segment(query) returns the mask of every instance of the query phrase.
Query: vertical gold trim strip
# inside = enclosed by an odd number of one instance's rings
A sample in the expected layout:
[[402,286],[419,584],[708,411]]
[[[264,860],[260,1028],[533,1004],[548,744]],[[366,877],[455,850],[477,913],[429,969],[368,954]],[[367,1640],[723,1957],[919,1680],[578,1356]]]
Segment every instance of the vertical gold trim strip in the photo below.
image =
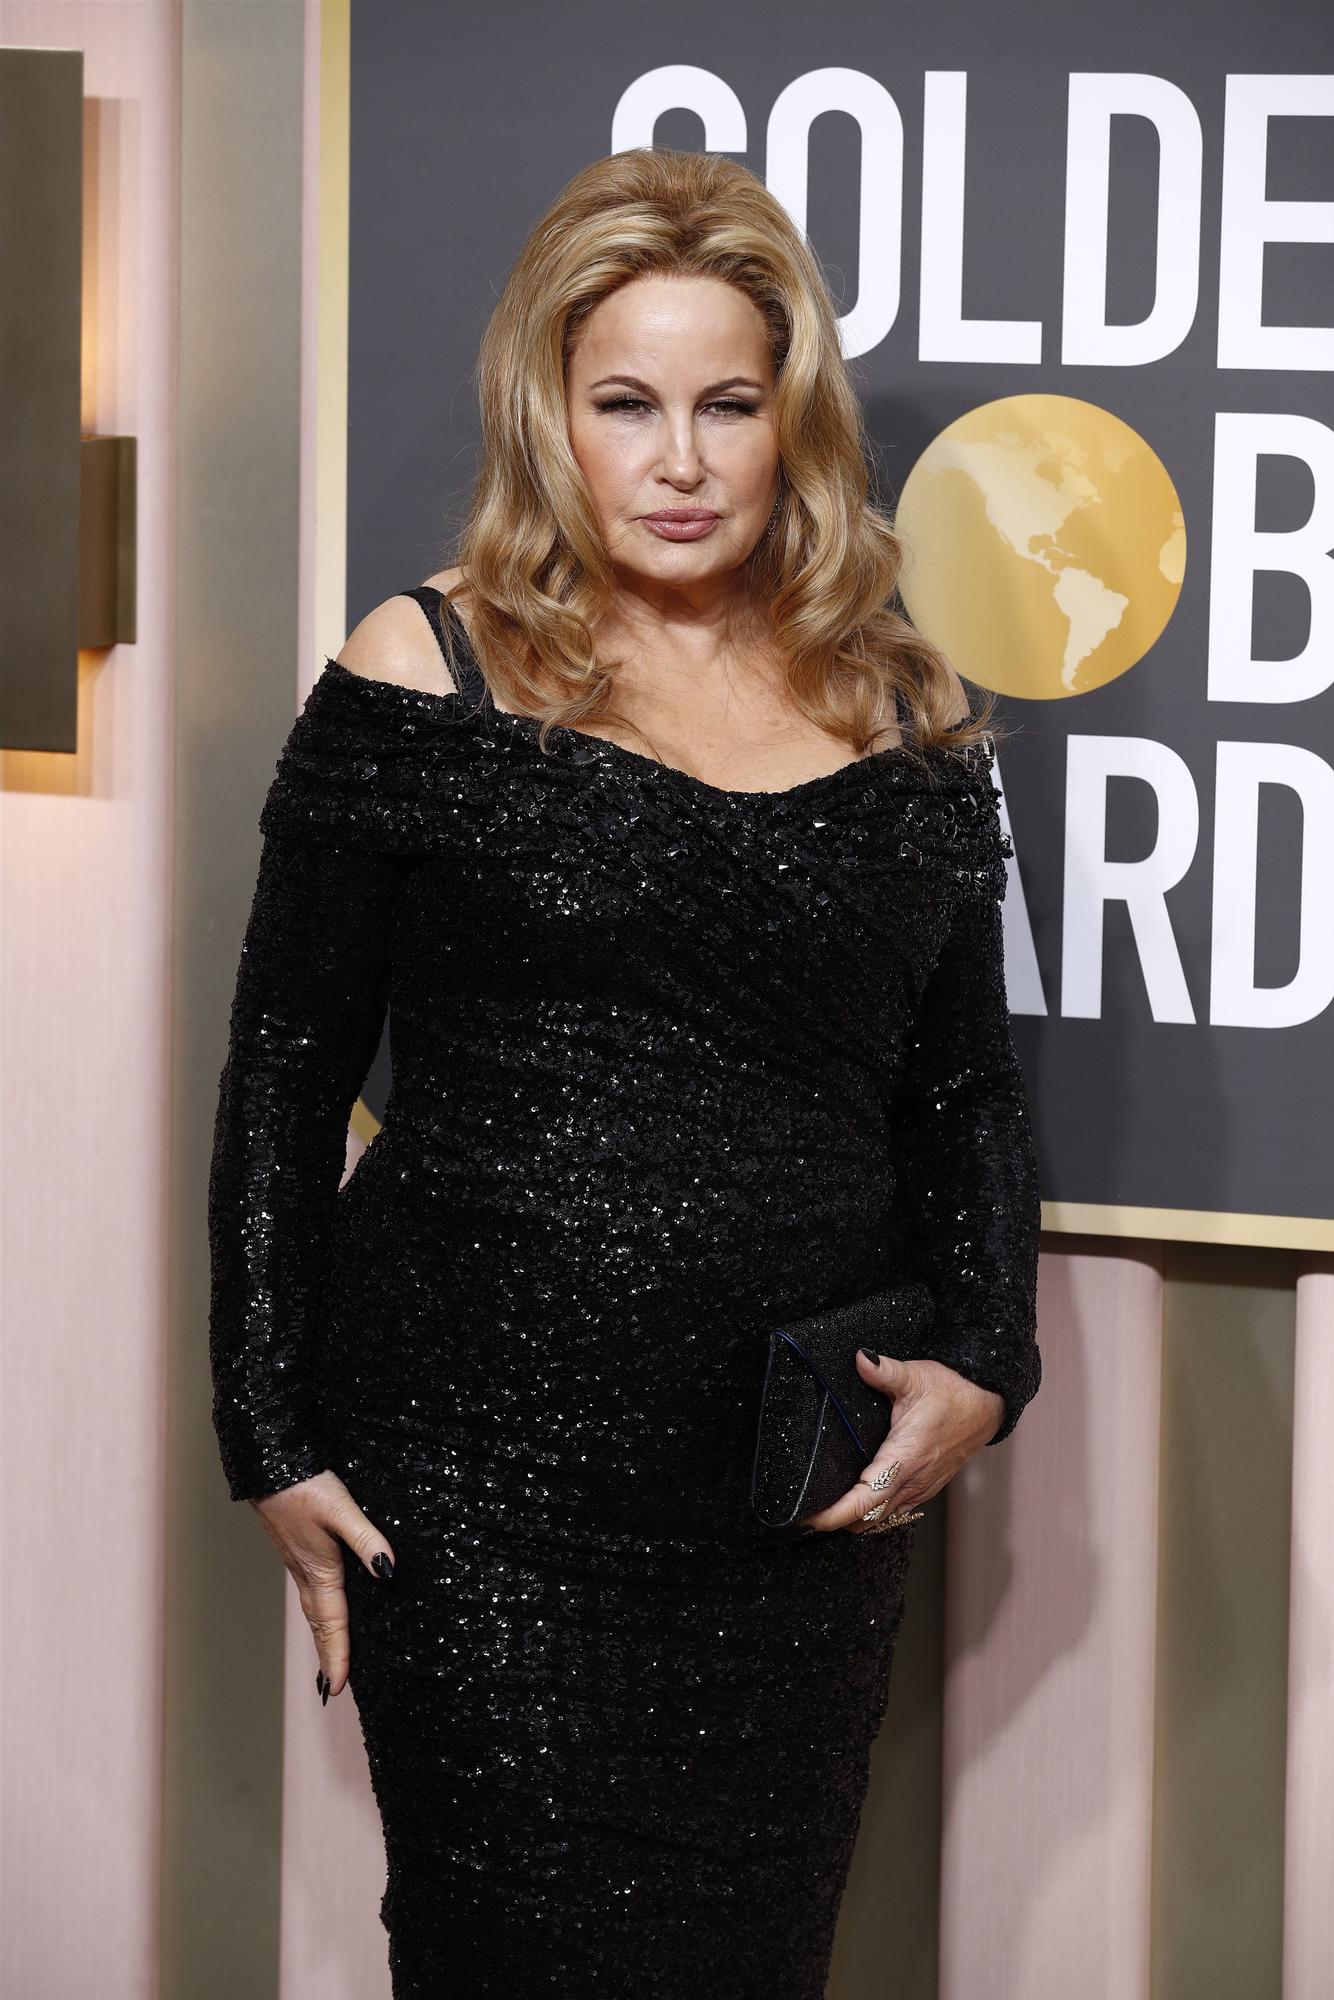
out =
[[350,0],[322,0],[320,79],[321,104],[316,445],[316,583],[315,630],[320,659],[338,654],[346,637],[348,368],[350,167]]

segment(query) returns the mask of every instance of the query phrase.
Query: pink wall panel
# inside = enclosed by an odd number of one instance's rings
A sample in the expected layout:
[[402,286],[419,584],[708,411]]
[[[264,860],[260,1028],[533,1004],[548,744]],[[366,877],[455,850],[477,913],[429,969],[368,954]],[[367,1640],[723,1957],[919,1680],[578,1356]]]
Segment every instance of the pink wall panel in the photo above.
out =
[[945,1772],[940,1989],[942,2000],[1147,2000],[1149,1969],[1161,1278],[1154,1245],[1043,1251],[1038,1295],[1044,1386],[1011,1439],[971,1460],[950,1491],[946,1588]]
[[1334,1698],[1334,1258],[1305,1259],[1297,1287],[1295,1403],[1293,1453],[1283,1979],[1284,2000],[1325,2000],[1334,1990]]
[[68,756],[4,753],[0,931],[4,991],[3,1080],[3,1813],[4,1918],[0,1987],[15,2000],[143,2000],[157,1992],[166,1298],[168,971],[172,740],[178,46],[177,7],[122,0],[6,0],[4,45],[85,51],[84,427],[137,436],[139,460],[138,643],[82,660],[78,751]]

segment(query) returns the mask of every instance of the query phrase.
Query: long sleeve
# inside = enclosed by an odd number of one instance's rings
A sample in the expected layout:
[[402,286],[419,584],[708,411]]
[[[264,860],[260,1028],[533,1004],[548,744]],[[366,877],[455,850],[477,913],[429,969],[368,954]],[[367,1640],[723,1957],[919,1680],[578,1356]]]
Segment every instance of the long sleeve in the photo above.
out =
[[944,947],[921,996],[907,1066],[892,1107],[899,1159],[898,1199],[913,1268],[935,1293],[936,1311],[929,1342],[919,1351],[1002,1396],[1006,1409],[991,1444],[1006,1438],[1040,1385],[1041,1363],[1036,1337],[1037,1277],[1041,1215],[1036,1156],[1024,1080],[1013,1043],[1005,984],[1002,908],[1008,847],[992,794],[980,813],[983,867],[958,871],[955,911]]
[[232,1499],[257,1497],[312,1476],[324,1467],[318,1412],[320,1289],[327,1266],[326,1245],[343,1168],[349,1117],[378,1046],[387,1004],[394,863],[383,856],[331,847],[287,833],[269,833],[264,841],[254,899],[242,949],[215,1123],[208,1196],[211,1273],[210,1356],[214,1394],[213,1421]]
[[411,863],[422,789],[410,702],[377,695],[345,670],[330,670],[312,691],[287,740],[260,821],[263,840],[256,887],[240,957],[214,1127],[207,1210],[211,1268],[209,1339],[214,1426],[231,1498],[258,1498],[323,1470],[319,1388],[322,1293],[351,1112],[379,1045],[388,1001],[392,927],[397,890]]

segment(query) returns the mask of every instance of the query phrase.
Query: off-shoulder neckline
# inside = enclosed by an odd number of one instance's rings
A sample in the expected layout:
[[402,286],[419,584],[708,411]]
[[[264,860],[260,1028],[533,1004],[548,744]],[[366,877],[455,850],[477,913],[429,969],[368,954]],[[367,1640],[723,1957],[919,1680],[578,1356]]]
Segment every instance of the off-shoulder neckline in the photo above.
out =
[[[856,774],[868,779],[873,771],[894,776],[924,761],[929,765],[939,760],[962,774],[973,775],[987,755],[977,744],[960,746],[942,743],[911,747],[899,742],[851,759],[832,770],[781,788],[730,788],[717,786],[687,771],[571,725],[552,724],[549,738],[565,738],[582,748],[589,761],[623,762],[644,772],[657,774],[663,782],[675,782],[703,795],[731,801],[785,800],[845,784]],[[442,710],[458,720],[466,698],[463,691],[435,692],[354,672],[332,656],[326,656],[325,673],[367,690],[374,699],[416,707],[431,713]],[[442,602],[464,644],[484,693],[481,706],[473,699],[461,714],[510,726],[514,733],[536,742],[541,720],[537,717],[498,709],[486,686],[462,620],[442,596]]]

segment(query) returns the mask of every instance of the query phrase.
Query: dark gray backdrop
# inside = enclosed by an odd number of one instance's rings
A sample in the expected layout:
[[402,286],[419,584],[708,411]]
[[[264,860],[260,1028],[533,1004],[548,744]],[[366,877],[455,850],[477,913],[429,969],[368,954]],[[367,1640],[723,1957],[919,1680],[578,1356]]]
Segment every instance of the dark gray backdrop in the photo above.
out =
[[[1014,734],[1000,766],[1048,1005],[1047,1017],[1014,1017],[1038,1129],[1042,1190],[1046,1200],[1334,1218],[1334,1149],[1328,1144],[1333,1013],[1287,1030],[1216,1028],[1208,1024],[1214,756],[1218,739],[1295,742],[1334,762],[1334,693],[1298,705],[1207,703],[1205,679],[1214,411],[1299,412],[1329,422],[1328,376],[1217,369],[1216,314],[1224,87],[1229,71],[1317,73],[1334,67],[1328,11],[1304,6],[1096,7],[735,0],[728,4],[435,5],[379,0],[352,9],[348,629],[375,603],[454,557],[449,541],[473,473],[478,424],[470,376],[484,323],[525,233],[570,174],[611,149],[614,106],[634,79],[664,64],[696,64],[725,81],[744,107],[750,150],[736,155],[762,177],[768,111],[792,79],[830,65],[871,75],[896,99],[905,132],[901,307],[889,337],[855,361],[877,454],[880,497],[891,505],[922,449],[958,414],[1001,395],[1049,390],[1109,408],[1147,438],[1173,479],[1185,510],[1190,555],[1180,604],[1153,652],[1111,685],[1066,701],[1003,701]],[[1067,368],[1059,361],[1068,75],[1073,71],[1151,71],[1186,91],[1204,128],[1200,304],[1190,337],[1167,358],[1135,369]],[[1143,735],[1170,745],[1188,765],[1200,799],[1200,843],[1191,871],[1166,899],[1197,1018],[1192,1025],[1153,1022],[1125,908],[1108,906],[1102,1019],[1059,1018],[1065,735]],[[923,364],[916,356],[923,72],[963,69],[969,79],[964,314],[1043,321],[1041,366]],[[1132,323],[1151,306],[1158,147],[1147,125],[1123,118],[1114,124],[1108,318]],[[842,310],[858,298],[859,132],[850,117],[832,112],[811,127],[809,233]],[[1294,971],[1302,828],[1297,798],[1267,787],[1261,814],[1257,981],[1282,984]],[[1276,246],[1266,256],[1265,321],[1317,326],[1332,318],[1334,247]],[[1280,119],[1270,128],[1269,195],[1334,200],[1334,125],[1317,119]],[[1286,576],[1256,580],[1257,656],[1282,660],[1305,643],[1309,604]],[[1155,809],[1146,787],[1115,780],[1109,790],[1108,858],[1137,859],[1154,844]],[[1311,478],[1291,461],[1265,462],[1258,526],[1290,530],[1311,510]],[[706,143],[700,118],[682,109],[657,120],[655,143],[690,148]]]

